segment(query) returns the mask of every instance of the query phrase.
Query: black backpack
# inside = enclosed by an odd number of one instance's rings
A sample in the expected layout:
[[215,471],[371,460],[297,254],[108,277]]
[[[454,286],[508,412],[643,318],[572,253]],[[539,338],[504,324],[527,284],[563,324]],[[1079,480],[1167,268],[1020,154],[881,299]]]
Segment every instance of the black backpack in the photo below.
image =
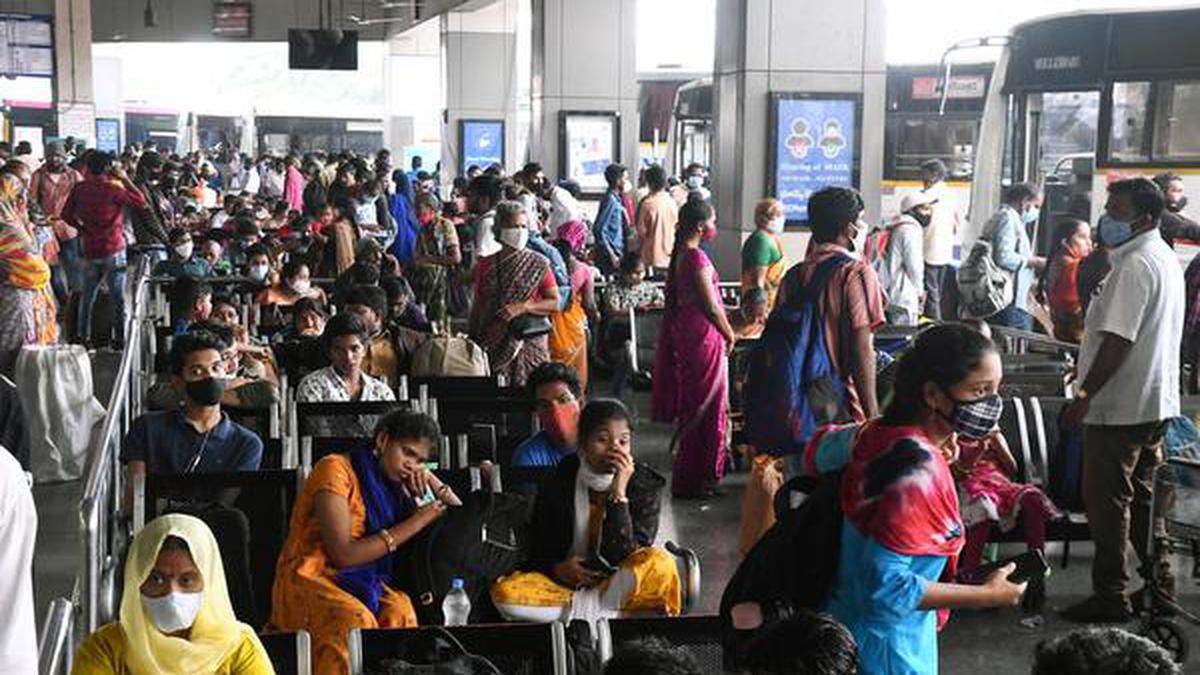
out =
[[780,488],[780,496],[798,492],[808,495],[797,508],[776,502],[777,520],[749,552],[728,583],[721,599],[720,616],[726,668],[740,668],[742,654],[753,647],[757,631],[734,630],[730,613],[734,606],[746,602],[759,603],[766,623],[785,618],[797,609],[822,610],[828,600],[838,572],[843,516],[840,503],[841,471],[817,479],[803,477],[794,479]]
[[394,568],[396,586],[408,594],[413,603],[420,625],[443,625],[442,602],[454,578],[461,578],[472,605],[471,623],[496,619],[488,613],[491,606],[488,590],[495,580],[513,571],[524,556],[523,546],[519,536],[525,527],[529,510],[526,500],[521,496],[484,490],[470,493],[463,497],[463,506],[448,509],[446,513],[400,549],[401,553]]
[[403,643],[395,656],[382,660],[377,667],[366,671],[370,675],[503,675],[502,671],[490,660],[482,656],[469,653],[457,638],[443,629],[436,628],[432,630],[425,630]]

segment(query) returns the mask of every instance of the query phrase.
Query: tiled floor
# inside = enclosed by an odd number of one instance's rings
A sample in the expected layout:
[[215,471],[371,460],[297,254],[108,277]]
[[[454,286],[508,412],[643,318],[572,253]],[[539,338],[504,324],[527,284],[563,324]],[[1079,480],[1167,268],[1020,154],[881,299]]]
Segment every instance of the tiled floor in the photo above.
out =
[[[957,612],[940,638],[942,673],[1015,675],[1028,673],[1034,647],[1039,640],[1070,630],[1071,626],[1048,613],[1043,627],[1029,630],[1018,623],[1022,616],[1016,609],[980,612]],[[703,592],[700,611],[708,614],[717,610],[723,585],[735,569],[741,494],[745,481],[745,475],[732,475],[723,482],[724,495],[705,502],[683,502],[665,501],[660,528],[660,540],[670,539],[696,550],[702,560]],[[37,601],[40,613],[55,596],[68,594],[81,556],[78,534],[78,483],[35,487],[40,523],[36,565]],[[1089,588],[1090,545],[1076,545],[1069,569],[1060,568],[1057,549],[1051,550],[1056,565],[1049,586],[1049,606],[1062,607],[1085,596]],[[648,422],[647,396],[640,394],[633,400],[642,414],[635,445],[638,457],[666,474],[671,467],[667,449],[669,429]],[[1185,606],[1200,610],[1200,593],[1195,582],[1189,578],[1192,567],[1190,559],[1177,561],[1176,569]],[[1200,630],[1186,629],[1194,644],[1200,649]],[[1200,670],[1200,659],[1193,655],[1188,668]],[[1019,552],[1020,547],[1002,551],[1002,555]]]

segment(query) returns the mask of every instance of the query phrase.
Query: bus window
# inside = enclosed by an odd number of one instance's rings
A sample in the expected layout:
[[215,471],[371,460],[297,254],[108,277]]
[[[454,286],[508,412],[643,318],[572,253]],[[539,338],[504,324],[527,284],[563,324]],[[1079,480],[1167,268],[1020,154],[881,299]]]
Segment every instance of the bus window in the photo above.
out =
[[978,120],[943,116],[923,115],[899,119],[896,129],[895,147],[888,154],[885,178],[893,180],[914,180],[920,178],[920,164],[935,157],[947,163],[951,180],[970,180],[972,171],[971,159],[977,136]]
[[1154,160],[1193,160],[1200,159],[1200,82],[1163,82],[1158,85],[1156,98],[1154,136]]
[[1109,155],[1113,161],[1130,162],[1147,161],[1146,124],[1146,113],[1149,107],[1150,97],[1150,82],[1115,82],[1112,91],[1112,117],[1109,144]]
[[[1099,92],[1091,91],[1049,92],[1041,94],[1041,113],[1038,133],[1039,151],[1038,172],[1041,177],[1057,175],[1061,161],[1071,155],[1094,155],[1096,145],[1099,107]],[[1085,178],[1090,182],[1090,175]]]

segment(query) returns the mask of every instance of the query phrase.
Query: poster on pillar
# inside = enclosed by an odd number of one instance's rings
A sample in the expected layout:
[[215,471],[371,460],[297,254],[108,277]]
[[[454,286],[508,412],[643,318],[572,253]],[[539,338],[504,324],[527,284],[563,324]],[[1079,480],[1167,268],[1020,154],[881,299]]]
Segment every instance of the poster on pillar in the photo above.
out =
[[620,161],[620,116],[618,112],[608,111],[574,112],[562,111],[560,115],[560,170],[563,178],[575,180],[584,194],[601,195],[608,189],[604,174],[606,167]]
[[461,160],[460,175],[466,175],[468,167],[475,166],[484,171],[493,164],[503,166],[505,162],[505,130],[503,120],[462,119],[460,123],[460,154]]
[[854,94],[773,93],[772,97],[769,146],[771,151],[768,179],[770,193],[783,203],[788,227],[806,226],[808,219],[807,206],[810,195],[824,187],[831,186],[858,188],[860,171],[861,96]]

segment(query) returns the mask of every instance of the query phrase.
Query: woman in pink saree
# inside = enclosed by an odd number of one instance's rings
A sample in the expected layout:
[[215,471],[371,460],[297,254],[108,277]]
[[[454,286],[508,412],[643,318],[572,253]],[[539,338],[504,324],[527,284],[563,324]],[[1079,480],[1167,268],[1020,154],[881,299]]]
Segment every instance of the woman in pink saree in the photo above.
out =
[[672,494],[678,498],[702,498],[712,495],[724,471],[727,417],[727,356],[735,336],[720,300],[717,271],[699,245],[716,237],[713,210],[701,200],[691,200],[681,208],[666,286],[666,311],[656,351],[653,382],[653,413],[656,421],[676,423]]

